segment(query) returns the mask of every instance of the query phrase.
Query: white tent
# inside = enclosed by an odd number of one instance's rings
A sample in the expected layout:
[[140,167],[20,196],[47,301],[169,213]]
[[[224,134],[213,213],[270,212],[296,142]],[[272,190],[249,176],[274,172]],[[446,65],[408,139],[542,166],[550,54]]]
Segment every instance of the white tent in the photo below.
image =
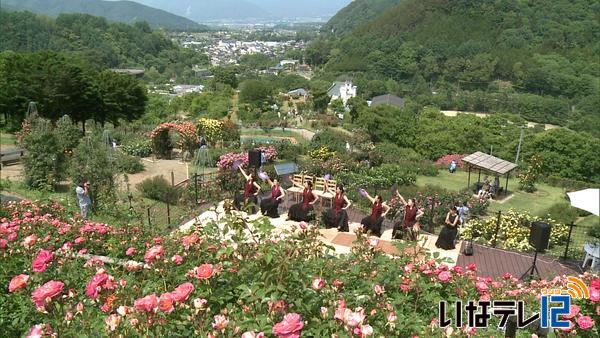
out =
[[573,207],[587,211],[597,216],[600,216],[600,189],[586,189],[574,192],[567,193]]

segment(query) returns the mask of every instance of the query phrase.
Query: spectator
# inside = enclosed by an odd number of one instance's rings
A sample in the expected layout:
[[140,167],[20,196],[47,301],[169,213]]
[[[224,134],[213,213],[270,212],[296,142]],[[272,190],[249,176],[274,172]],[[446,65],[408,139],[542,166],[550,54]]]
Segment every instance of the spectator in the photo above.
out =
[[469,220],[470,216],[470,208],[469,208],[467,203],[465,202],[461,202],[459,206],[457,208],[458,213],[461,226],[462,225],[464,225]]
[[80,214],[83,219],[87,219],[91,206],[90,189],[90,185],[88,181],[84,179],[79,184],[76,189],[76,192],[80,208]]
[[450,173],[452,173],[456,172],[457,166],[457,164],[455,160],[452,160],[448,168]]

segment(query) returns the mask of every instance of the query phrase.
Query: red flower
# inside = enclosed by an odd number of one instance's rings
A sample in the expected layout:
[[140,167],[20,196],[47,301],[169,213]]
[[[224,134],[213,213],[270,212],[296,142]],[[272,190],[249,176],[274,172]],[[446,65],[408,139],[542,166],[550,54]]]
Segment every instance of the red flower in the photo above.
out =
[[194,271],[195,277],[202,280],[211,278],[213,274],[213,265],[211,264],[203,264],[193,270],[196,270]]
[[156,295],[154,294],[153,294],[148,296],[138,299],[134,301],[134,308],[139,311],[153,312],[156,307],[157,307],[158,303],[158,299]]
[[64,287],[64,283],[59,281],[49,281],[32,292],[31,298],[38,308],[39,309],[43,309],[46,304],[46,300],[54,297],[61,293]]
[[10,294],[11,293],[25,286],[26,286],[29,276],[25,274],[19,274],[11,279],[8,290]]
[[34,259],[32,262],[32,270],[35,272],[40,273],[45,271],[47,267],[47,264],[52,261],[54,257],[53,253],[47,250],[42,249]]
[[280,338],[299,338],[301,330],[303,329],[304,325],[299,314],[295,313],[290,313],[285,315],[282,321],[278,323],[273,326],[272,330],[275,335]]
[[169,313],[173,311],[174,309],[173,302],[174,304],[174,299],[171,293],[165,293],[160,296],[158,306],[159,310],[165,313]]
[[192,283],[187,282],[182,284],[175,288],[175,289],[171,294],[175,302],[183,302],[187,300],[190,294],[194,291],[194,287]]
[[159,245],[151,247],[145,254],[144,257],[145,262],[150,264],[151,263],[158,257],[163,255],[164,253],[164,248],[160,245]]
[[86,290],[86,295],[91,298],[94,299],[98,297],[99,288],[100,288],[105,285],[108,279],[109,275],[105,273],[101,273],[93,276],[88,284],[87,283]]

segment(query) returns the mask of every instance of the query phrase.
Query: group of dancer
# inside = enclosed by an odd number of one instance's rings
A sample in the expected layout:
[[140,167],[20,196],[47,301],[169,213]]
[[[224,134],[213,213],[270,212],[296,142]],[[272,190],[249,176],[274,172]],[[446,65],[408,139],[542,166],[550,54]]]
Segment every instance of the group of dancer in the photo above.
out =
[[[343,186],[337,185],[333,191],[326,183],[326,191],[333,195],[331,208],[323,212],[321,219],[326,228],[336,228],[342,232],[349,232],[349,226],[347,210],[352,204],[346,195]],[[293,181],[294,186],[302,189],[302,200],[289,208],[288,215],[289,220],[300,222],[306,222],[315,220],[314,206],[319,200],[319,195],[314,192],[312,181],[306,181],[301,185]],[[380,238],[384,230],[383,222],[391,208],[379,194],[372,196],[362,188],[360,193],[371,202],[371,215],[364,217],[361,221],[364,231]],[[400,224],[402,232],[408,234],[407,239],[416,240],[419,230],[419,219],[424,215],[424,210],[417,207],[414,198],[405,199],[397,190],[396,195],[403,208],[403,218]],[[456,207],[452,207],[446,216],[444,224],[435,246],[447,250],[454,249],[459,225],[462,223]],[[252,173],[248,174],[240,167],[239,169],[246,180],[244,184],[244,192],[235,198],[234,205],[236,209],[241,210],[244,203],[251,213],[256,213],[257,197],[260,191],[260,187]],[[265,179],[271,187],[270,197],[262,199],[260,206],[260,210],[263,215],[273,218],[279,217],[278,208],[286,194],[278,179],[272,179],[265,177]]]

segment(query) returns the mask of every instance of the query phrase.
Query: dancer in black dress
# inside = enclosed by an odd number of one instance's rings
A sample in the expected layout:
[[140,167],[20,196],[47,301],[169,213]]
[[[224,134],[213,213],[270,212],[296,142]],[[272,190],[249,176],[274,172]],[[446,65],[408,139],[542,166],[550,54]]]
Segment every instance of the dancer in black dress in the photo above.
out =
[[[312,190],[313,185],[311,181],[307,181],[304,183],[303,198],[302,203],[298,203],[291,206],[288,212],[288,219],[290,220],[299,222],[304,221],[311,221],[314,217],[313,212],[313,205],[317,202],[319,198]],[[298,184],[294,183],[294,185],[299,186]]]
[[348,217],[346,210],[351,206],[351,201],[347,197],[344,192],[344,188],[339,185],[336,188],[335,192],[332,192],[328,186],[327,189],[329,192],[334,194],[333,201],[333,207],[322,214],[322,219],[324,224],[326,228],[336,228],[340,231],[349,232]]
[[234,206],[237,210],[241,210],[243,205],[249,204],[253,204],[247,211],[253,214],[256,213],[256,206],[258,202],[257,196],[260,190],[260,185],[256,184],[253,173],[247,174],[241,166],[238,168],[246,180],[244,187],[244,193],[239,195],[235,197],[234,202]]
[[365,230],[375,236],[380,237],[382,233],[382,227],[384,219],[388,212],[389,212],[390,208],[386,203],[382,201],[382,198],[379,194],[374,197],[370,196],[367,192],[363,190],[365,197],[371,201],[372,205],[372,210],[371,215],[363,218],[361,222]]
[[279,217],[278,210],[278,206],[285,196],[285,192],[281,186],[278,179],[271,180],[269,177],[268,182],[271,187],[271,197],[263,199],[260,204],[262,214],[267,216],[271,218],[275,218]]
[[438,239],[435,244],[438,248],[446,250],[451,250],[455,248],[455,242],[458,230],[457,229],[460,223],[459,218],[456,207],[452,207],[448,213],[445,220],[445,224],[440,233]]

